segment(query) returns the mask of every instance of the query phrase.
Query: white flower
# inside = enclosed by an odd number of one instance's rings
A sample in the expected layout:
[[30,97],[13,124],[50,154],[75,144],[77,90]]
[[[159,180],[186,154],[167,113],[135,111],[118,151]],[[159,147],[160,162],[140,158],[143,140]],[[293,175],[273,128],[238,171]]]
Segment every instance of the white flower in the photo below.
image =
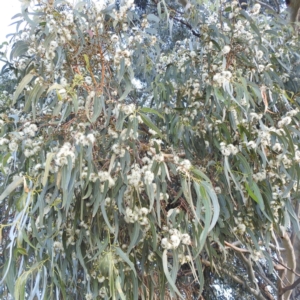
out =
[[138,217],[137,213],[133,211],[128,206],[125,211],[125,215],[124,220],[125,218],[125,222],[130,223],[136,223],[134,222],[138,221]]
[[255,15],[259,13],[261,8],[261,5],[257,3],[257,4],[254,5],[252,10],[252,14]]
[[94,134],[91,133],[87,135],[87,139],[91,144],[95,144],[94,143],[96,139],[94,135]]
[[38,131],[38,128],[36,124],[30,124],[29,129],[34,131]]
[[103,182],[108,180],[110,176],[108,172],[106,171],[99,171],[98,174],[100,182]]
[[119,37],[115,34],[111,36],[111,40],[113,43],[117,43],[119,39]]
[[227,146],[231,153],[231,154],[236,155],[238,152],[239,151],[238,148],[231,144],[230,144]]
[[226,156],[230,156],[231,153],[229,149],[227,148],[223,148],[225,149],[221,149],[222,155]]
[[105,298],[107,294],[107,292],[105,286],[101,287],[101,289],[99,291],[99,296],[103,298]]
[[149,129],[149,133],[152,135],[156,135],[157,133],[155,130],[151,129]]
[[144,226],[149,224],[148,218],[146,217],[144,217],[139,220],[140,225],[143,225]]
[[190,245],[191,243],[191,239],[189,234],[185,233],[183,234],[182,234],[181,238],[181,242],[186,245]]
[[13,151],[17,151],[18,147],[18,144],[14,141],[13,141],[11,142],[10,142],[8,146],[10,150],[10,151],[15,152]]
[[237,232],[240,234],[244,234],[246,230],[246,228],[245,224],[242,224],[242,223],[238,225],[237,228]]
[[229,53],[231,49],[230,46],[226,45],[225,45],[222,50],[222,54],[224,55]]
[[179,164],[185,169],[188,170],[191,168],[191,163],[188,159],[186,159],[184,160]]
[[141,171],[139,170],[132,170],[131,174],[127,176],[128,182],[130,185],[135,186],[137,187],[139,184],[141,177]]
[[66,89],[62,88],[64,89],[60,89],[58,92],[58,93],[62,99],[65,99],[67,97],[67,93]]
[[153,262],[155,259],[155,255],[152,251],[148,256],[148,260],[151,262]]
[[146,215],[149,214],[149,209],[144,207],[142,207],[139,212],[141,216],[142,215]]
[[172,248],[175,249],[177,249],[180,243],[180,239],[179,236],[174,234],[175,235],[171,235],[170,240],[171,245],[172,243]]
[[281,128],[286,125],[289,125],[290,124],[292,120],[291,117],[287,116],[288,117],[284,117],[281,121],[278,122],[278,127]]
[[256,52],[256,55],[259,60],[260,59],[263,57],[263,51],[259,50]]
[[216,188],[215,186],[215,190],[216,194],[221,194],[222,193],[221,188],[217,186]]
[[277,152],[282,150],[281,144],[277,142],[277,143],[274,144],[272,148],[272,150]]
[[254,149],[257,147],[256,142],[254,141],[250,141],[246,144],[247,146],[248,147]]
[[161,244],[162,248],[167,249],[171,249],[172,248],[172,244],[169,242],[167,238],[163,238],[161,241]]
[[123,105],[122,107],[122,111],[127,115],[128,115],[132,114],[135,110],[136,106],[135,108],[135,104],[130,104],[128,105]]
[[157,153],[159,154],[154,155],[153,160],[158,161],[156,162],[160,162],[159,163],[164,161],[164,155],[161,153]]
[[258,64],[258,72],[261,73],[265,70],[265,66],[260,64],[259,66]]

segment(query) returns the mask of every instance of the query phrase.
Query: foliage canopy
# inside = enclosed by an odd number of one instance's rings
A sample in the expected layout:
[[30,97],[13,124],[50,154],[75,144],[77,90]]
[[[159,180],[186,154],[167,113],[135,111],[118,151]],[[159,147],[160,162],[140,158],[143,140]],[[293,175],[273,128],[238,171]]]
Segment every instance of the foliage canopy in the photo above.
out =
[[205,283],[212,274],[225,283],[228,278],[243,287],[244,298],[271,299],[290,299],[291,285],[296,280],[295,243],[299,234],[298,199],[300,171],[299,126],[299,42],[292,29],[279,16],[261,14],[259,3],[243,11],[237,1],[212,3],[207,1],[191,0],[191,6],[183,8],[174,1],[151,1],[136,8],[132,0],[113,3],[82,1],[73,5],[63,0],[49,1],[22,0],[22,12],[15,16],[17,26],[22,29],[12,36],[12,51],[2,73],[13,72],[17,83],[12,94],[2,91],[0,106],[0,148],[1,178],[0,195],[2,251],[0,296],[5,299],[13,295],[15,299],[158,299],[192,299],[211,292]]

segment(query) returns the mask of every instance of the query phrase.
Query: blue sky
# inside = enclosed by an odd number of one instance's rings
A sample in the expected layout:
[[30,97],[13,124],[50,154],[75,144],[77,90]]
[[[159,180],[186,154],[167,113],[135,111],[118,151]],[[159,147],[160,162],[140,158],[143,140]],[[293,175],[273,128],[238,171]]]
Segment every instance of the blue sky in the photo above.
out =
[[15,26],[8,26],[14,21],[10,19],[16,14],[20,12],[20,10],[21,4],[19,0],[0,0],[1,1],[0,8],[0,41],[1,43],[6,40],[5,36],[10,33],[14,33],[15,31]]

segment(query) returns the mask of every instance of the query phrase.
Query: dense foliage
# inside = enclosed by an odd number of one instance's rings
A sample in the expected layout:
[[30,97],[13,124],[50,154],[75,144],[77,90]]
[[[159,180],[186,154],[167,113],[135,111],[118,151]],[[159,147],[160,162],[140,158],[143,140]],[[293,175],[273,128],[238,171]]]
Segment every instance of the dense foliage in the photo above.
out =
[[213,300],[213,280],[226,291],[226,286],[236,284],[232,297],[242,288],[243,299],[290,299],[291,284],[297,279],[295,255],[299,224],[297,203],[300,177],[299,78],[299,41],[292,28],[280,16],[260,12],[260,5],[256,4],[243,11],[237,1],[212,2],[193,0],[185,8],[173,1],[136,1],[117,1],[79,2],[74,5],[62,0],[53,1],[23,0],[21,13],[14,17],[19,30],[12,38],[10,60],[3,68],[17,83],[12,94],[3,90],[0,100],[0,148],[1,174],[0,199],[1,221],[0,291],[1,299],[68,299],[200,299],[201,295]]

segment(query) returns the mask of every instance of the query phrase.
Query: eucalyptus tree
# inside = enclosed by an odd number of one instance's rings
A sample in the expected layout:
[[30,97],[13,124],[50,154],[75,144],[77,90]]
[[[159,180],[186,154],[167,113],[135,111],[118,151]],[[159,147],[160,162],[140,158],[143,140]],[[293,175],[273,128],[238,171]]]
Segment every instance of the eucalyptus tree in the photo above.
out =
[[0,189],[1,231],[1,278],[0,291],[2,299],[183,299],[226,298],[225,293],[231,293],[234,299],[241,295],[244,299],[296,299],[299,268],[296,260],[299,231],[298,204],[300,151],[299,147],[299,41],[293,30],[281,16],[260,13],[260,3],[242,10],[237,0],[216,2],[192,0],[183,7],[178,2],[163,0],[135,1],[85,1],[72,4],[66,1],[22,0],[21,12],[14,17],[19,31],[11,37],[12,52],[7,66],[14,70],[17,81],[13,94],[1,92],[0,137],[1,184]]

